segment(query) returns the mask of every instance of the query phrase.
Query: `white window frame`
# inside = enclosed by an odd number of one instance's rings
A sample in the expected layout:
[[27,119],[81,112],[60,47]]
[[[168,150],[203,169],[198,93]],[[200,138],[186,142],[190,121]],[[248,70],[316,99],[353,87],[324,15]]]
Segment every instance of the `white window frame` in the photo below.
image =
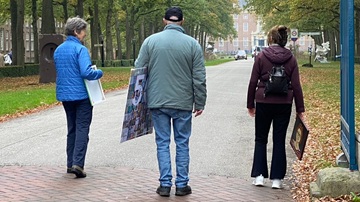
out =
[[247,22],[244,22],[243,25],[243,30],[244,32],[248,32],[248,26],[249,26]]
[[234,47],[238,47],[239,46],[239,42],[238,38],[235,38],[233,41],[233,45]]
[[248,37],[243,37],[243,47],[245,50],[248,46],[249,48],[249,41]]
[[238,23],[235,22],[234,25],[234,29],[237,31],[239,31],[239,28]]

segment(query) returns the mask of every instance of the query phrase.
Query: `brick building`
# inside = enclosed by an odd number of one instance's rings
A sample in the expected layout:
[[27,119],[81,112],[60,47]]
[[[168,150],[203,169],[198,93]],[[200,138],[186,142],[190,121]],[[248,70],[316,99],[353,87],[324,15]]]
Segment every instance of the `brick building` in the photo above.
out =
[[[35,55],[34,54],[34,35],[32,26],[30,21],[25,21],[24,26],[24,30],[23,34],[24,34],[25,56],[25,63],[30,63],[34,62]],[[0,52],[4,54],[9,53],[12,49],[11,27],[11,25],[10,20],[8,20],[1,26],[0,27]],[[63,26],[64,26],[63,22],[56,22],[55,20],[56,29],[56,33],[61,34],[59,33],[63,33]],[[38,26],[39,33],[40,33],[41,27],[41,19],[39,19],[37,24]]]
[[234,14],[233,17],[234,23],[234,27],[237,32],[237,37],[224,39],[221,38],[216,41],[214,47],[215,47],[214,52],[222,54],[234,54],[238,50],[244,50],[248,53],[251,53],[252,47],[258,44],[260,38],[261,40],[263,35],[260,28],[257,18],[254,14],[245,11],[240,14]]
[[[214,52],[218,54],[223,54],[230,55],[235,54],[239,50],[245,50],[249,54],[251,53],[255,46],[268,46],[267,37],[267,30],[263,30],[262,26],[263,24],[262,20],[253,13],[251,13],[245,10],[238,15],[235,14],[233,15],[234,27],[237,32],[237,36],[234,38],[230,38],[224,39],[220,38],[215,40],[214,48]],[[298,52],[307,52],[309,47],[312,47],[313,52],[315,47],[314,40],[309,36],[299,36],[298,40],[294,43],[293,41],[289,41],[287,45],[288,48],[296,46]],[[243,0],[239,0],[238,3],[241,8],[247,3]]]

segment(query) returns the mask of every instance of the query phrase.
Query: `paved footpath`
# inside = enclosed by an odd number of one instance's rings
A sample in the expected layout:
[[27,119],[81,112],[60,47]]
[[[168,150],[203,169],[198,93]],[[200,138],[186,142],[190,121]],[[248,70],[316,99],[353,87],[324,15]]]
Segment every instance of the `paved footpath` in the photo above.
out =
[[[221,65],[207,68],[208,96],[207,106],[203,115],[193,119],[193,134],[190,141],[191,162],[190,167],[190,184],[193,190],[193,194],[183,197],[175,196],[173,187],[171,196],[167,198],[160,197],[155,192],[158,185],[158,175],[154,135],[152,134],[123,143],[119,144],[121,125],[125,106],[126,90],[117,91],[106,94],[107,101],[94,107],[94,114],[85,169],[88,175],[85,179],[76,179],[73,174],[66,174],[66,157],[65,153],[66,137],[66,125],[65,114],[61,106],[16,119],[0,124],[0,202],[17,201],[187,201],[192,202],[207,201],[293,201],[290,192],[290,182],[286,178],[284,189],[279,190],[271,189],[271,182],[267,181],[264,187],[256,187],[251,184],[250,172],[251,168],[254,143],[254,119],[249,117],[246,110],[246,91],[252,64],[252,60],[231,62]],[[295,158],[288,144],[288,171],[291,171],[291,164]],[[271,158],[272,142],[270,134],[268,149],[269,153],[268,162]],[[173,161],[175,157],[174,142],[171,146]]]

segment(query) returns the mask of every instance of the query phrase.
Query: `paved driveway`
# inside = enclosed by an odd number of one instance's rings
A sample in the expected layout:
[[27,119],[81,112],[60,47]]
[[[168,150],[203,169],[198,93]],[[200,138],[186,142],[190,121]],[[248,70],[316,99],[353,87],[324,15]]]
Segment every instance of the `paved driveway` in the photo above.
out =
[[[173,195],[167,199],[158,197],[155,190],[158,185],[158,177],[155,142],[152,134],[120,144],[120,135],[126,96],[126,90],[112,92],[105,95],[108,100],[94,107],[94,114],[86,163],[87,179],[73,179],[73,175],[65,174],[66,164],[65,148],[66,144],[66,125],[65,114],[61,106],[0,124],[0,201],[158,201],[264,201],[291,201],[289,182],[285,182],[285,188],[281,190],[272,190],[270,181],[262,188],[252,186],[250,175],[254,144],[254,119],[248,116],[246,106],[247,87],[253,61],[249,59],[236,61],[207,68],[208,99],[205,111],[202,116],[193,119],[193,132],[190,142],[191,161],[190,170],[190,184],[193,188],[193,194],[185,197],[177,197]],[[291,165],[295,158],[288,144],[288,164]],[[172,143],[172,156],[174,160],[174,143]],[[271,140],[267,151],[272,152]]]

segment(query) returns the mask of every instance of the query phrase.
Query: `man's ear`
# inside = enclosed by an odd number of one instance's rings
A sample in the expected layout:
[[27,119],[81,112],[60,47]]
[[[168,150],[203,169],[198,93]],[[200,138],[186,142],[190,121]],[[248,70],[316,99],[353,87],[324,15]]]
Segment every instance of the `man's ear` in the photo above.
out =
[[167,22],[165,18],[163,18],[163,24],[166,25],[167,25]]

